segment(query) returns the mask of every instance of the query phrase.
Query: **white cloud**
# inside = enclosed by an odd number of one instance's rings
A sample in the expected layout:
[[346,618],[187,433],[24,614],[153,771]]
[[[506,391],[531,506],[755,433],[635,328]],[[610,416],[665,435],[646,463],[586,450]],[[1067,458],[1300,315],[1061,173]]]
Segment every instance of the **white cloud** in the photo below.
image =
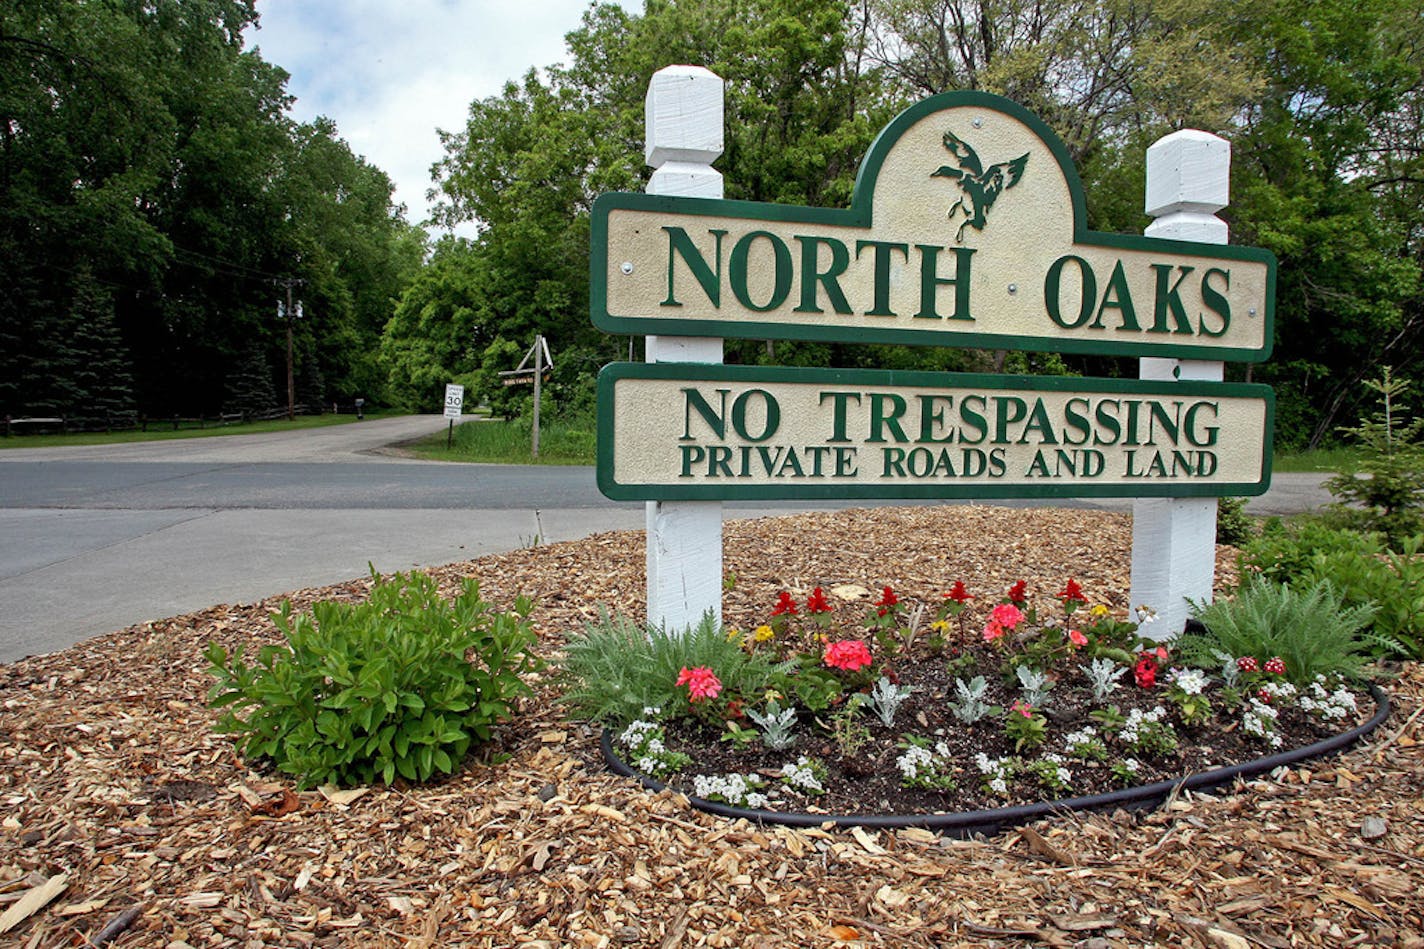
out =
[[396,185],[396,200],[407,205],[409,220],[420,223],[428,214],[429,168],[444,155],[435,129],[454,131],[463,127],[470,101],[498,95],[505,82],[518,79],[529,69],[566,61],[563,35],[579,27],[588,0],[523,0],[519,4],[489,0],[259,0],[260,28],[247,34],[248,45],[260,48],[263,58],[292,74],[287,90],[297,98],[292,114],[301,121],[328,115],[354,151],[388,173]]

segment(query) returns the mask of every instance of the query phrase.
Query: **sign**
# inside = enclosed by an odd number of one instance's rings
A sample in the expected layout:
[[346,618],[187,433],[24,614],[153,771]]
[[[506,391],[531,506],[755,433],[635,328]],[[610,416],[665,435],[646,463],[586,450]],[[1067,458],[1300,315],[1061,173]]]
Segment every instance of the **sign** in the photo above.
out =
[[1272,345],[1276,259],[1266,250],[1092,232],[1087,229],[1083,189],[1065,146],[1040,119],[1010,101],[979,92],[953,92],[923,100],[894,119],[871,146],[857,177],[849,209],[825,209],[650,194],[606,194],[596,200],[592,219],[591,308],[593,323],[611,333],[895,343],[1247,361],[1266,360]]
[[1250,384],[677,364],[612,364],[599,376],[598,475],[600,490],[613,500],[742,499],[1239,496],[1263,494],[1269,486],[1274,400],[1270,387]]
[[444,417],[453,420],[461,419],[463,402],[464,386],[457,384],[447,384],[445,391],[445,400]]

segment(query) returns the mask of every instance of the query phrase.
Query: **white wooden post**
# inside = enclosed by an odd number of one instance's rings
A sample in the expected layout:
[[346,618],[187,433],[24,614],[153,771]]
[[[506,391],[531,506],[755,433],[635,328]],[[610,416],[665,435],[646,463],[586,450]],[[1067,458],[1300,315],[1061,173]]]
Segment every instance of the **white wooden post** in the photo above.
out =
[[[1180,633],[1189,615],[1186,597],[1209,603],[1214,581],[1217,499],[1184,498],[1180,499],[1137,499],[1134,503],[1130,606],[1146,605],[1158,611],[1158,621],[1141,629],[1144,634],[1160,640]],[[1145,211],[1156,219],[1145,231],[1148,236],[1215,244],[1228,243],[1228,225],[1214,215],[1229,203],[1230,144],[1224,139],[1203,131],[1183,130],[1160,139],[1147,150]],[[1139,378],[1158,380],[1223,380],[1223,362],[1144,357],[1140,361]]]
[[[674,65],[654,73],[645,98],[646,162],[655,169],[646,191],[651,194],[723,198],[723,176],[710,165],[723,151],[723,80],[703,67]],[[722,505],[720,501],[653,501],[646,504],[647,617],[650,625],[680,631],[696,625],[709,610],[720,624],[722,585]],[[649,336],[645,338],[646,362],[722,363],[722,338]]]

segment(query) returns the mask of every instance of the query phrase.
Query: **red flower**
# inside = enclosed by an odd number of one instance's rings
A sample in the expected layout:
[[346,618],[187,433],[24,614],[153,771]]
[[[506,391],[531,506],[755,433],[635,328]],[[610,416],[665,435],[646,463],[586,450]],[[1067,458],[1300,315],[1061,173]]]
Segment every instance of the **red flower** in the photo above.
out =
[[1075,579],[1070,578],[1067,582],[1063,590],[1059,591],[1056,596],[1065,603],[1069,601],[1086,602],[1084,597],[1082,588]]
[[826,646],[823,655],[823,661],[829,667],[853,672],[871,664],[873,660],[866,644],[861,640],[842,640]]
[[1282,658],[1278,656],[1274,656],[1266,661],[1264,665],[1264,670],[1268,673],[1275,675],[1282,676],[1286,674],[1286,666]]
[[700,699],[714,699],[722,689],[722,684],[713,671],[708,667],[697,667],[690,669],[683,667],[680,671],[679,675],[675,682],[676,686],[688,685],[691,701],[695,702]]
[[1156,662],[1149,654],[1143,654],[1134,668],[1134,673],[1137,685],[1142,688],[1150,688],[1154,686],[1158,667]]
[[969,594],[962,581],[956,581],[949,593],[944,596],[962,605],[966,604],[969,599],[974,599],[973,595]]
[[1270,691],[1264,688],[1260,688],[1257,693],[1257,698],[1262,702],[1266,704],[1271,704],[1272,700],[1272,695]]
[[798,611],[796,603],[787,591],[780,591],[777,602],[771,613],[772,616],[784,615],[796,615]]
[[833,611],[833,607],[824,594],[821,587],[815,587],[808,599],[805,606],[808,613],[815,614],[828,613]]
[[877,608],[877,614],[883,617],[889,612],[891,607],[897,605],[899,601],[897,596],[889,586],[885,586],[880,600],[875,604]]
[[1245,656],[1237,658],[1236,662],[1239,670],[1248,673],[1255,673],[1260,671],[1257,659],[1253,656]]
[[1026,581],[1020,580],[1008,589],[1007,594],[1007,598],[1013,603],[1020,606],[1026,602]]

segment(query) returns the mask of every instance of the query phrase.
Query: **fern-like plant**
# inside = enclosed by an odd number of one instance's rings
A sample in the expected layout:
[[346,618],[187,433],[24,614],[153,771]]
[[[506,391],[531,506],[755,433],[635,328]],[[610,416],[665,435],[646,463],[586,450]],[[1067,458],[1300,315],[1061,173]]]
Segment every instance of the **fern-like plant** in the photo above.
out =
[[1346,606],[1330,583],[1318,583],[1299,589],[1254,578],[1246,580],[1234,598],[1219,600],[1208,605],[1192,601],[1191,610],[1206,628],[1203,632],[1185,632],[1172,647],[1179,658],[1191,664],[1213,669],[1219,666],[1218,651],[1236,657],[1253,656],[1259,658],[1280,657],[1285,661],[1288,679],[1301,686],[1313,681],[1317,674],[1338,675],[1359,679],[1367,659],[1367,649],[1360,632],[1372,622],[1373,605]]

